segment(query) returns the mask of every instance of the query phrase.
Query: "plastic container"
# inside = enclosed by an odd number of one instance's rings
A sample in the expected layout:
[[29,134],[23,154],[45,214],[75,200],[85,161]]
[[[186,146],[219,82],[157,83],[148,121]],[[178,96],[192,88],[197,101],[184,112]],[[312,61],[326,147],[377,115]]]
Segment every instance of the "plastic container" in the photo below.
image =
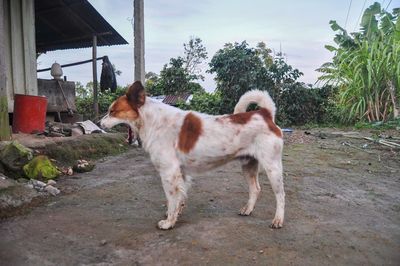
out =
[[14,133],[26,133],[43,132],[45,128],[45,124],[47,107],[47,98],[43,96],[37,96],[27,95],[15,94],[14,99],[14,103],[13,124],[12,128]]

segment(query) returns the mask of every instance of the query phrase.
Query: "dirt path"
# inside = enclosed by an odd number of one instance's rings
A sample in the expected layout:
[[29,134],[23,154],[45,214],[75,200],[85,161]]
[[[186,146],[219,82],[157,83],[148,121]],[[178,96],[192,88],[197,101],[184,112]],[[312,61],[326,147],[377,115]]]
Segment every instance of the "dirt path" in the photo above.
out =
[[188,205],[174,230],[162,231],[156,229],[156,223],[165,213],[165,201],[160,181],[147,156],[140,150],[133,149],[123,155],[109,158],[99,163],[93,172],[63,179],[58,184],[64,194],[50,199],[43,206],[35,208],[24,215],[0,221],[0,265],[171,265],[178,264],[185,265],[226,264],[247,265],[252,264],[267,265],[343,265],[353,264],[398,265],[400,258],[400,167],[398,155],[382,150],[374,150],[370,153],[342,145],[340,138],[303,144],[290,144],[285,147],[284,158],[285,180],[287,200],[286,221],[283,229],[273,230],[268,227],[275,210],[274,198],[265,174],[260,175],[262,193],[252,217],[241,217],[236,214],[247,199],[247,187],[236,162],[204,175],[195,177],[193,187],[189,194]]

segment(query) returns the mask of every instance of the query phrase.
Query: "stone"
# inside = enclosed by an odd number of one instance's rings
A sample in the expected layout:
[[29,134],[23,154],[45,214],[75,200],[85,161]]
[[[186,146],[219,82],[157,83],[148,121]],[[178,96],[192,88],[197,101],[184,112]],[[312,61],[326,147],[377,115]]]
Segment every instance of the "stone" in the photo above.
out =
[[60,192],[60,190],[56,188],[51,185],[47,185],[49,186],[46,186],[44,190],[50,194],[54,196],[58,195]]
[[46,186],[46,183],[42,182],[43,181],[36,180],[32,179],[34,180],[31,180],[31,182],[33,185],[33,186],[41,188]]
[[79,127],[75,127],[71,129],[71,136],[77,136],[84,135],[83,129]]
[[5,189],[16,184],[17,183],[13,180],[5,177],[0,174],[0,192],[3,189]]
[[38,155],[40,156],[37,156],[33,159],[27,164],[23,167],[24,172],[27,177],[33,179],[42,179],[46,180],[53,179],[59,176],[60,172],[53,164],[49,159],[48,157],[43,155]]
[[33,152],[31,149],[27,148],[21,144],[17,141],[13,141],[3,147],[0,152],[0,163],[4,166],[4,170],[10,177],[17,178],[21,177],[23,173],[23,166],[27,164],[28,162],[32,160],[33,156]]
[[47,185],[56,185],[57,183],[57,182],[51,179],[47,181]]

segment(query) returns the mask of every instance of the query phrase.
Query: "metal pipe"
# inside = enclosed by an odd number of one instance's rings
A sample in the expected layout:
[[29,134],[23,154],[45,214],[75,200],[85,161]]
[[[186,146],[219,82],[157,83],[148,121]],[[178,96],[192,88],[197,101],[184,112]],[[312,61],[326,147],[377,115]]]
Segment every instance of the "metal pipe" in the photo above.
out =
[[[73,63],[72,63],[61,65],[62,68],[67,67],[79,65],[87,63],[93,62],[93,59],[89,59],[89,60],[80,61]],[[42,72],[49,71],[51,70],[51,66],[50,68],[40,69],[36,71],[38,72]],[[97,60],[101,60],[105,57],[99,57],[97,58],[95,59]]]

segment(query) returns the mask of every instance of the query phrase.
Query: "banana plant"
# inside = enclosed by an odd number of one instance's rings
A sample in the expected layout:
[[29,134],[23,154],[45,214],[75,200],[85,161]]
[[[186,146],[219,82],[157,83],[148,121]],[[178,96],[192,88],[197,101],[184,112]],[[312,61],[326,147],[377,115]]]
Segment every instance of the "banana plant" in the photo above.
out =
[[339,26],[336,21],[330,21],[331,27],[336,33],[334,40],[338,47],[326,45],[325,48],[334,53],[332,62],[325,63],[318,70],[323,74],[318,78],[323,82],[336,85],[339,89],[336,101],[339,108],[343,113],[343,120],[348,121],[366,120],[371,121],[384,121],[391,117],[397,118],[399,114],[400,78],[400,26],[399,9],[395,9],[390,13],[382,9],[380,4],[376,2],[364,11],[360,25],[360,31],[348,34],[346,30]]

